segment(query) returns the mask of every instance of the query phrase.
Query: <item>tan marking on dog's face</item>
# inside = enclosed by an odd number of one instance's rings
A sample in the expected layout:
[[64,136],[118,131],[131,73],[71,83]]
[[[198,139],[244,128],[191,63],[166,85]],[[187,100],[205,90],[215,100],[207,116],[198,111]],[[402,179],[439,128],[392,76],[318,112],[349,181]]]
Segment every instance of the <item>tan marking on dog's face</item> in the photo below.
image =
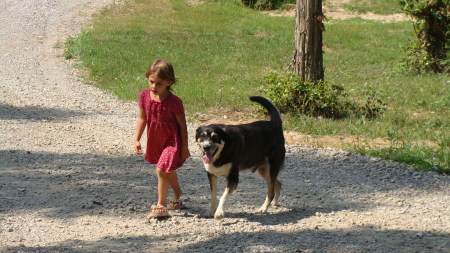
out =
[[198,136],[196,140],[197,143],[199,144],[204,141],[207,137],[207,132],[205,131],[200,134]]

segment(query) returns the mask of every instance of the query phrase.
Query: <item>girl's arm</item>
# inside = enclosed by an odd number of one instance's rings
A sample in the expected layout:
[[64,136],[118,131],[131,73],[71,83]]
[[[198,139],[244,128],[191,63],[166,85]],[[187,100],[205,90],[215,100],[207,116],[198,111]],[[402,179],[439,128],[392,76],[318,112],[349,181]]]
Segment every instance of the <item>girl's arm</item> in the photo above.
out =
[[135,153],[138,155],[142,155],[143,153],[142,148],[140,142],[140,140],[145,129],[147,121],[146,113],[145,113],[144,109],[140,109],[139,117],[138,117],[137,121],[137,125],[134,137],[134,145]]
[[181,155],[183,160],[185,160],[190,157],[190,153],[188,147],[188,137],[186,121],[184,112],[175,116],[179,127],[181,139]]

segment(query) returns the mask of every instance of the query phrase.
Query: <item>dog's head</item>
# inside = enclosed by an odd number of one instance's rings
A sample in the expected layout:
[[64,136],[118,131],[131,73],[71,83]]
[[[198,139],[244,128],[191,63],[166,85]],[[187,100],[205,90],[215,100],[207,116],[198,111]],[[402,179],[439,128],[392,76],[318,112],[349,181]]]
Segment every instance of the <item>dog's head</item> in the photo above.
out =
[[211,164],[219,157],[222,150],[225,144],[226,134],[224,130],[220,127],[216,125],[211,125],[207,126],[202,126],[196,129],[196,141],[200,147],[200,148],[203,153],[203,160],[205,164]]

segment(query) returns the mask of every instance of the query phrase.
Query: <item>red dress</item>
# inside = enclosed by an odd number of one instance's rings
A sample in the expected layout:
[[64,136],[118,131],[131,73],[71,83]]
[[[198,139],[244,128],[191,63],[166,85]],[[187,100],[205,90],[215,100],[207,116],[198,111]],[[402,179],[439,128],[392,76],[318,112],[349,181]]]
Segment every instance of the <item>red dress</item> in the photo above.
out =
[[175,115],[184,114],[184,109],[183,104],[181,99],[175,95],[171,93],[161,102],[155,101],[150,97],[150,90],[145,90],[141,92],[138,103],[138,106],[145,111],[147,119],[147,143],[145,156],[145,160],[152,164],[156,164],[157,167],[168,173],[181,167],[185,161],[181,157],[181,139],[178,124]]

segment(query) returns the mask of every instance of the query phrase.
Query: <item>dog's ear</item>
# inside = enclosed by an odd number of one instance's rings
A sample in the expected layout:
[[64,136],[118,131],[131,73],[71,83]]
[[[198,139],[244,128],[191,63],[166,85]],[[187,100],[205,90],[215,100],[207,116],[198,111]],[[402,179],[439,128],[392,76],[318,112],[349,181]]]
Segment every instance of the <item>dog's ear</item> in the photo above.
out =
[[223,135],[227,135],[227,131],[225,127],[220,127],[220,131],[221,130]]
[[196,133],[195,138],[197,142],[198,140],[200,135],[201,127],[199,127],[196,129]]
[[195,129],[195,141],[198,141],[198,138],[200,127],[197,127],[196,131]]
[[221,128],[217,128],[220,130],[219,134],[222,140],[226,142],[230,142],[230,139],[228,135],[227,131],[225,127],[219,127]]

